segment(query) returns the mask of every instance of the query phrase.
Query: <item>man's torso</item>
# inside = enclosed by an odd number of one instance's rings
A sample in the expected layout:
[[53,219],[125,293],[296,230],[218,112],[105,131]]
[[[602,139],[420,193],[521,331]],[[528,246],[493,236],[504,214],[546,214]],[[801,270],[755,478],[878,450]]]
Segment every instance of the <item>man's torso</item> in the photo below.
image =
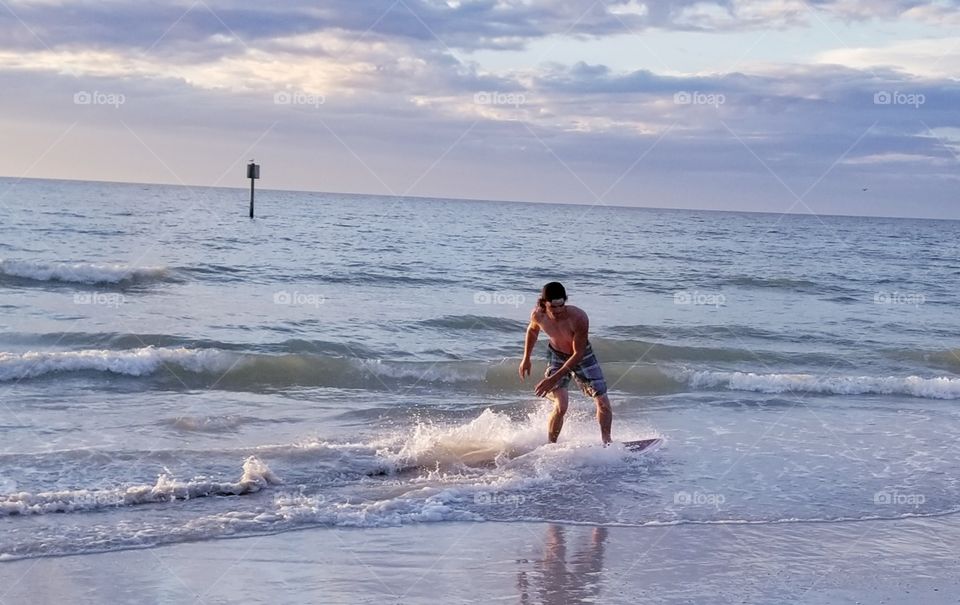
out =
[[534,317],[537,324],[547,335],[553,348],[565,354],[572,354],[574,337],[578,325],[581,319],[586,319],[586,313],[577,307],[567,304],[567,315],[561,319],[553,319],[549,317],[545,310],[537,308],[534,312]]

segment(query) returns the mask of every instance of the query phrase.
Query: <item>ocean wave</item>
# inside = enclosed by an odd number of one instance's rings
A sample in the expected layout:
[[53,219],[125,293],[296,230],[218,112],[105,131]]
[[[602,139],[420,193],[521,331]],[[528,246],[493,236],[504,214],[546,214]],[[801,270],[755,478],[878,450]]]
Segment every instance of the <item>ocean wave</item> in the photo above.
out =
[[[394,361],[304,353],[294,354],[262,354],[214,349],[170,348],[147,346],[128,350],[94,350],[12,353],[0,353],[0,381],[43,378],[68,373],[92,372],[133,377],[149,377],[173,387],[215,385],[220,388],[243,390],[265,387],[278,388],[297,386],[312,386],[377,390],[394,390],[399,387],[433,386],[466,387],[481,391],[529,391],[546,368],[542,361],[535,362],[534,377],[522,383],[517,375],[518,359],[505,359],[498,362],[482,361]],[[675,392],[681,383],[653,365],[611,362],[603,365],[609,381],[614,380],[620,389],[642,393]]]
[[930,351],[903,349],[893,349],[885,352],[890,358],[907,361],[955,371],[960,369],[960,349],[954,349],[934,351]]
[[38,377],[53,373],[95,371],[132,376],[143,376],[153,374],[166,365],[175,365],[192,372],[224,370],[230,367],[231,357],[221,351],[213,349],[198,350],[183,348],[159,348],[148,346],[129,350],[94,350],[14,353],[0,352],[0,381],[19,380]]
[[0,259],[0,277],[17,278],[35,281],[49,281],[84,284],[108,284],[137,283],[168,280],[172,275],[166,267],[135,267],[125,264],[61,263],[45,263]]
[[48,541],[34,541],[5,546],[5,552],[0,552],[0,562],[39,557],[121,551],[162,545],[221,538],[273,534],[301,529],[309,526],[324,527],[379,528],[422,523],[453,521],[483,521],[483,516],[456,508],[444,494],[422,498],[396,498],[360,504],[344,503],[337,507],[330,507],[323,495],[308,495],[292,490],[280,490],[269,503],[256,510],[231,510],[191,517],[186,520],[174,519],[159,528],[135,523],[119,524],[109,522],[84,524],[80,527],[63,527]]
[[754,348],[712,347],[666,344],[652,341],[599,338],[591,338],[591,345],[601,363],[608,362],[712,362],[717,363],[754,362],[760,360],[767,364],[797,364],[834,366],[839,359],[834,355],[814,352],[785,352]]
[[[186,348],[193,350],[217,349],[253,355],[267,353],[278,355],[316,355],[370,360],[397,357],[401,352],[397,349],[375,349],[356,342],[338,342],[295,338],[252,345],[248,343],[234,343],[164,334],[146,334],[111,332],[57,332],[41,334],[11,332],[1,336],[4,342],[27,347],[33,345],[82,347],[92,349],[126,350],[145,347]],[[833,366],[842,359],[835,354],[812,352],[789,352],[759,349],[689,346],[661,343],[651,340],[636,340],[595,337],[590,342],[603,365],[613,362],[678,362],[715,362],[719,364],[762,360],[767,364],[816,365]],[[422,326],[438,327],[444,325],[446,329],[514,331],[523,329],[523,324],[514,320],[468,316],[451,316],[446,318],[417,322]],[[447,360],[458,359],[456,355],[439,349],[419,353]],[[516,350],[516,346],[505,346],[491,351],[501,351],[507,355]],[[493,365],[498,362],[479,362]]]
[[166,474],[161,474],[154,485],[139,485],[106,490],[70,490],[34,493],[24,492],[0,495],[0,515],[35,515],[53,513],[84,512],[142,504],[194,499],[201,497],[239,495],[258,492],[268,486],[282,484],[281,480],[257,457],[251,456],[244,461],[241,478],[235,482],[220,482],[198,477],[190,481],[178,481]]
[[86,349],[105,349],[120,351],[148,347],[171,348],[186,348],[192,350],[214,349],[249,353],[309,353],[321,355],[373,358],[382,353],[355,342],[312,340],[295,338],[274,342],[252,344],[240,342],[231,342],[166,334],[117,332],[51,332],[45,333],[10,332],[2,334],[2,342],[22,347],[39,346],[62,347],[74,347]]
[[[152,377],[173,387],[214,385],[226,389],[246,390],[263,387],[278,388],[301,386],[387,390],[418,387],[466,388],[483,392],[525,392],[530,390],[546,369],[543,361],[535,360],[531,378],[521,382],[517,374],[519,359],[504,358],[498,361],[466,360],[422,361],[401,361],[309,353],[270,354],[205,348],[147,346],[122,350],[96,349],[73,351],[10,353],[0,352],[0,381],[22,380],[67,373],[92,372],[133,377]],[[679,355],[651,354],[640,361],[601,361],[607,384],[611,389],[634,394],[666,394],[688,391],[721,389],[767,393],[814,393],[838,395],[898,395],[934,399],[960,399],[960,378],[945,376],[922,377],[918,376],[819,375],[814,373],[759,373],[747,371],[705,370],[653,362],[660,358],[689,360],[693,355],[686,351]],[[724,361],[738,360],[724,352]],[[714,361],[714,356],[704,355],[705,361]],[[740,361],[753,361],[752,355]]]
[[724,388],[734,390],[767,393],[783,393],[788,392],[845,395],[873,394],[882,395],[904,395],[913,397],[935,399],[960,399],[960,378],[942,377],[925,378],[913,375],[904,377],[890,376],[881,377],[869,376],[821,376],[809,374],[785,374],[777,373],[763,374],[744,372],[690,371],[684,377],[693,389]]

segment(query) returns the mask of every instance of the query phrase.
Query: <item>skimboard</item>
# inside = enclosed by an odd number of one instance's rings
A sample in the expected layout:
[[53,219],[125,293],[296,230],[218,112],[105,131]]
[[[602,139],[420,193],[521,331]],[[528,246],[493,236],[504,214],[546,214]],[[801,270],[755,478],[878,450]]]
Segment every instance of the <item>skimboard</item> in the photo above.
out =
[[652,448],[662,443],[662,439],[658,438],[640,440],[623,442],[624,447],[631,452],[636,453],[642,452]]

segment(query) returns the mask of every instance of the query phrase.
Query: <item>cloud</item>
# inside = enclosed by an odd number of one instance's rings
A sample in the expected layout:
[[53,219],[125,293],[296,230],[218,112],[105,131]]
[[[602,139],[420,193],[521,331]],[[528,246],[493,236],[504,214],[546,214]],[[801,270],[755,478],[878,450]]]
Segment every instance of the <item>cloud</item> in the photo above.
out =
[[[605,165],[627,167],[641,150],[664,136],[657,149],[671,160],[661,165],[655,153],[644,165],[665,172],[725,172],[763,167],[753,153],[777,171],[806,178],[817,175],[842,156],[865,170],[876,162],[856,158],[908,156],[929,158],[929,170],[937,172],[953,154],[931,131],[960,127],[960,91],[952,81],[920,78],[892,70],[876,72],[834,65],[782,65],[760,72],[681,77],[644,70],[618,73],[603,65],[581,63],[571,66],[550,65],[533,74],[486,74],[463,64],[435,63],[401,55],[388,61],[388,49],[360,45],[333,71],[323,61],[295,63],[289,55],[252,54],[199,66],[186,66],[164,75],[164,63],[103,56],[97,64],[113,66],[75,78],[30,64],[3,75],[4,114],[39,118],[52,115],[107,123],[119,116],[132,123],[154,122],[170,129],[247,130],[253,134],[278,121],[277,132],[294,137],[329,136],[328,127],[350,140],[361,140],[359,147],[394,145],[399,149],[442,150],[469,129],[469,136],[457,144],[479,155],[544,148],[591,172]],[[73,105],[74,92],[95,91],[124,94],[127,102],[119,114]],[[322,103],[276,104],[277,92],[322,94]],[[910,104],[908,97],[876,97],[905,91],[923,94],[923,103]],[[68,56],[54,53],[45,59],[51,67]],[[270,68],[291,61],[286,71]],[[17,57],[0,55],[9,66]]]
[[906,164],[927,165],[934,164],[940,166],[950,166],[952,163],[952,159],[945,157],[932,157],[922,154],[896,153],[881,153],[862,156],[844,160],[844,163],[852,165],[867,165],[890,164],[897,165]]
[[484,48],[519,48],[525,41],[559,33],[600,35],[624,29],[624,23],[642,26],[638,15],[610,13],[610,9],[627,4],[619,0],[607,0],[609,4],[587,0],[570,0],[566,2],[485,0],[456,2],[437,2],[429,0],[400,0],[391,3],[378,0],[337,0],[321,3],[298,1],[284,3],[282,7],[263,4],[252,7],[248,4],[227,0],[188,3],[145,3],[123,0],[106,3],[72,2],[57,4],[34,2],[13,4],[13,13],[0,12],[0,37],[9,48],[36,48],[41,46],[74,48],[79,46],[114,47],[178,57],[182,60],[203,60],[285,38],[312,33],[341,33],[353,40],[390,38],[442,48],[461,49]]
[[22,1],[9,3],[10,10],[0,12],[0,46],[11,49],[66,48],[118,49],[153,54],[184,61],[205,61],[304,35],[321,33],[338,35],[354,41],[391,39],[452,51],[523,48],[530,41],[558,35],[595,37],[641,31],[649,28],[720,31],[801,26],[813,18],[814,12],[849,20],[904,17],[930,20],[952,14],[960,4],[953,0],[933,4],[901,0],[666,0],[662,1],[620,0],[396,0],[330,0],[320,3],[303,0],[291,0],[280,5],[221,0],[156,3],[121,0],[108,1],[70,0],[62,2]]
[[716,91],[737,89],[742,78],[741,74],[729,74],[716,77],[693,77],[656,74],[648,70],[639,70],[624,74],[616,74],[604,65],[591,65],[581,62],[568,68],[558,65],[536,77],[536,84],[540,90],[573,93],[607,93],[611,94],[624,93],[672,93],[683,90]]
[[874,47],[838,48],[821,53],[814,59],[818,62],[838,64],[860,69],[888,68],[897,70],[903,73],[932,78],[951,78],[957,81],[960,73],[960,36],[905,40],[882,46]]

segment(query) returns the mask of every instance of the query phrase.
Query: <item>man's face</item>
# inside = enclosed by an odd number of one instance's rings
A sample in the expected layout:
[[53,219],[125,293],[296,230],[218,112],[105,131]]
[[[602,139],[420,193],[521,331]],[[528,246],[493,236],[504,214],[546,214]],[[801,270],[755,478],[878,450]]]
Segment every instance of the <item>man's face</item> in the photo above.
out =
[[549,317],[556,319],[561,319],[566,316],[567,310],[565,306],[566,300],[562,298],[560,299],[546,300],[544,303],[546,311]]

